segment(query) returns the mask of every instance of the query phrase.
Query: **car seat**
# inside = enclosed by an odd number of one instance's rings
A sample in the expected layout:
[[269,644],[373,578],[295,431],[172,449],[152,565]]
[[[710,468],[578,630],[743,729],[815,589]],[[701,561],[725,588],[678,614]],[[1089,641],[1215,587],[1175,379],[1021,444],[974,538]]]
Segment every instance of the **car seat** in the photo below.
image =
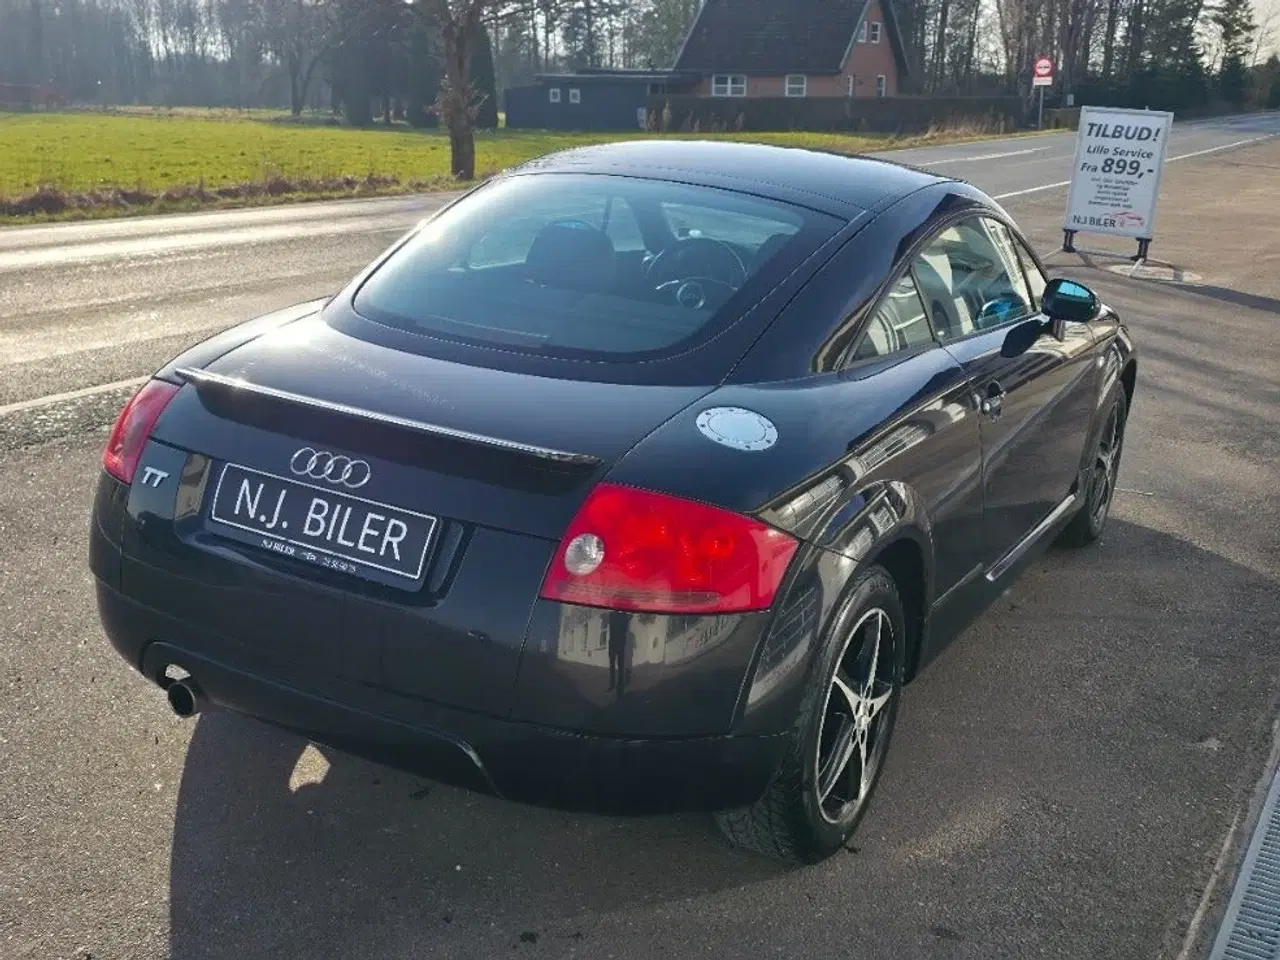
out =
[[616,252],[610,239],[603,231],[582,221],[557,221],[545,225],[535,237],[526,255],[526,266],[530,280],[543,286],[592,292],[602,292],[613,288],[617,273]]

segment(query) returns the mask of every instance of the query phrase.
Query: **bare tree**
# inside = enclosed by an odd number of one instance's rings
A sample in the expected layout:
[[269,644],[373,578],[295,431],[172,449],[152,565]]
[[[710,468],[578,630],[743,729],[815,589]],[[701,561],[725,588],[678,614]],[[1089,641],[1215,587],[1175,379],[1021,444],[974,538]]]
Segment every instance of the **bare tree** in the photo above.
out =
[[486,11],[499,5],[503,0],[426,0],[426,11],[435,21],[443,42],[443,69],[437,107],[450,137],[452,175],[457,179],[472,180],[475,175],[475,154],[474,121],[476,110],[476,92],[471,81],[471,62]]
[[325,31],[325,9],[311,0],[261,0],[261,19],[265,43],[274,58],[284,67],[289,79],[291,112],[295,117],[301,114],[314,73],[319,65]]
[[1273,5],[1269,14],[1264,11],[1255,36],[1253,53],[1250,62],[1251,66],[1263,63],[1263,51],[1272,47],[1277,29],[1280,25],[1280,5]]

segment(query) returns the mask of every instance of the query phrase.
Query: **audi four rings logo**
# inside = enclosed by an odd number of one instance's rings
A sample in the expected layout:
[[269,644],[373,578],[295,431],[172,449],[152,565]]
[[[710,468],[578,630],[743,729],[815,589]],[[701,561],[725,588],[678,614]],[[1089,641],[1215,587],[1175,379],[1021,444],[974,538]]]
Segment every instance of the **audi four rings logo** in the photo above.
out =
[[296,451],[290,461],[290,469],[296,475],[318,480],[323,480],[352,489],[360,488],[367,483],[371,476],[371,468],[367,462],[323,451],[318,451],[310,447],[303,447]]

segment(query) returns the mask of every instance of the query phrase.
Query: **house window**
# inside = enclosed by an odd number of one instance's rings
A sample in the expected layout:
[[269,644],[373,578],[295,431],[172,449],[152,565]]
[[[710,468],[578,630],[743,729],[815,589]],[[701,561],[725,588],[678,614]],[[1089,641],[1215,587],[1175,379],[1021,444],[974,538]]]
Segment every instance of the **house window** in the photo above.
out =
[[859,25],[856,41],[858,43],[867,43],[868,28],[867,23],[864,19]]
[[876,79],[876,96],[882,98],[886,96],[887,92],[887,77],[884,75],[878,75]]
[[581,91],[577,88],[569,88],[569,102],[572,104],[579,104],[581,101]]
[[881,42],[882,28],[882,24],[879,22],[870,22],[870,42],[873,44],[878,44]]
[[785,95],[788,97],[805,97],[807,94],[807,76],[799,74],[791,74],[786,76],[785,85]]
[[549,101],[552,103],[561,103],[561,88],[550,88],[549,93]]
[[717,74],[712,77],[712,95],[718,97],[744,97],[746,93],[746,75],[728,74]]

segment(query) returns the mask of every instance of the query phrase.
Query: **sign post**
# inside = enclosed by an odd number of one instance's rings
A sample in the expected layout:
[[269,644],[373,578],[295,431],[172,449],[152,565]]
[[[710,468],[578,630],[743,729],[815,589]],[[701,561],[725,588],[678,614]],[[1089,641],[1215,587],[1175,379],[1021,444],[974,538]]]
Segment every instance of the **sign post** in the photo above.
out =
[[1038,88],[1038,118],[1037,129],[1043,129],[1043,116],[1044,88],[1053,84],[1055,67],[1053,62],[1048,56],[1039,56],[1034,62],[1032,83],[1033,87]]
[[1168,112],[1085,106],[1081,108],[1073,167],[1063,225],[1064,235],[1063,252],[1075,252],[1074,238],[1077,231],[1137,239],[1139,252],[1131,259],[1145,262],[1153,236],[1155,215],[1166,150],[1173,114]]

